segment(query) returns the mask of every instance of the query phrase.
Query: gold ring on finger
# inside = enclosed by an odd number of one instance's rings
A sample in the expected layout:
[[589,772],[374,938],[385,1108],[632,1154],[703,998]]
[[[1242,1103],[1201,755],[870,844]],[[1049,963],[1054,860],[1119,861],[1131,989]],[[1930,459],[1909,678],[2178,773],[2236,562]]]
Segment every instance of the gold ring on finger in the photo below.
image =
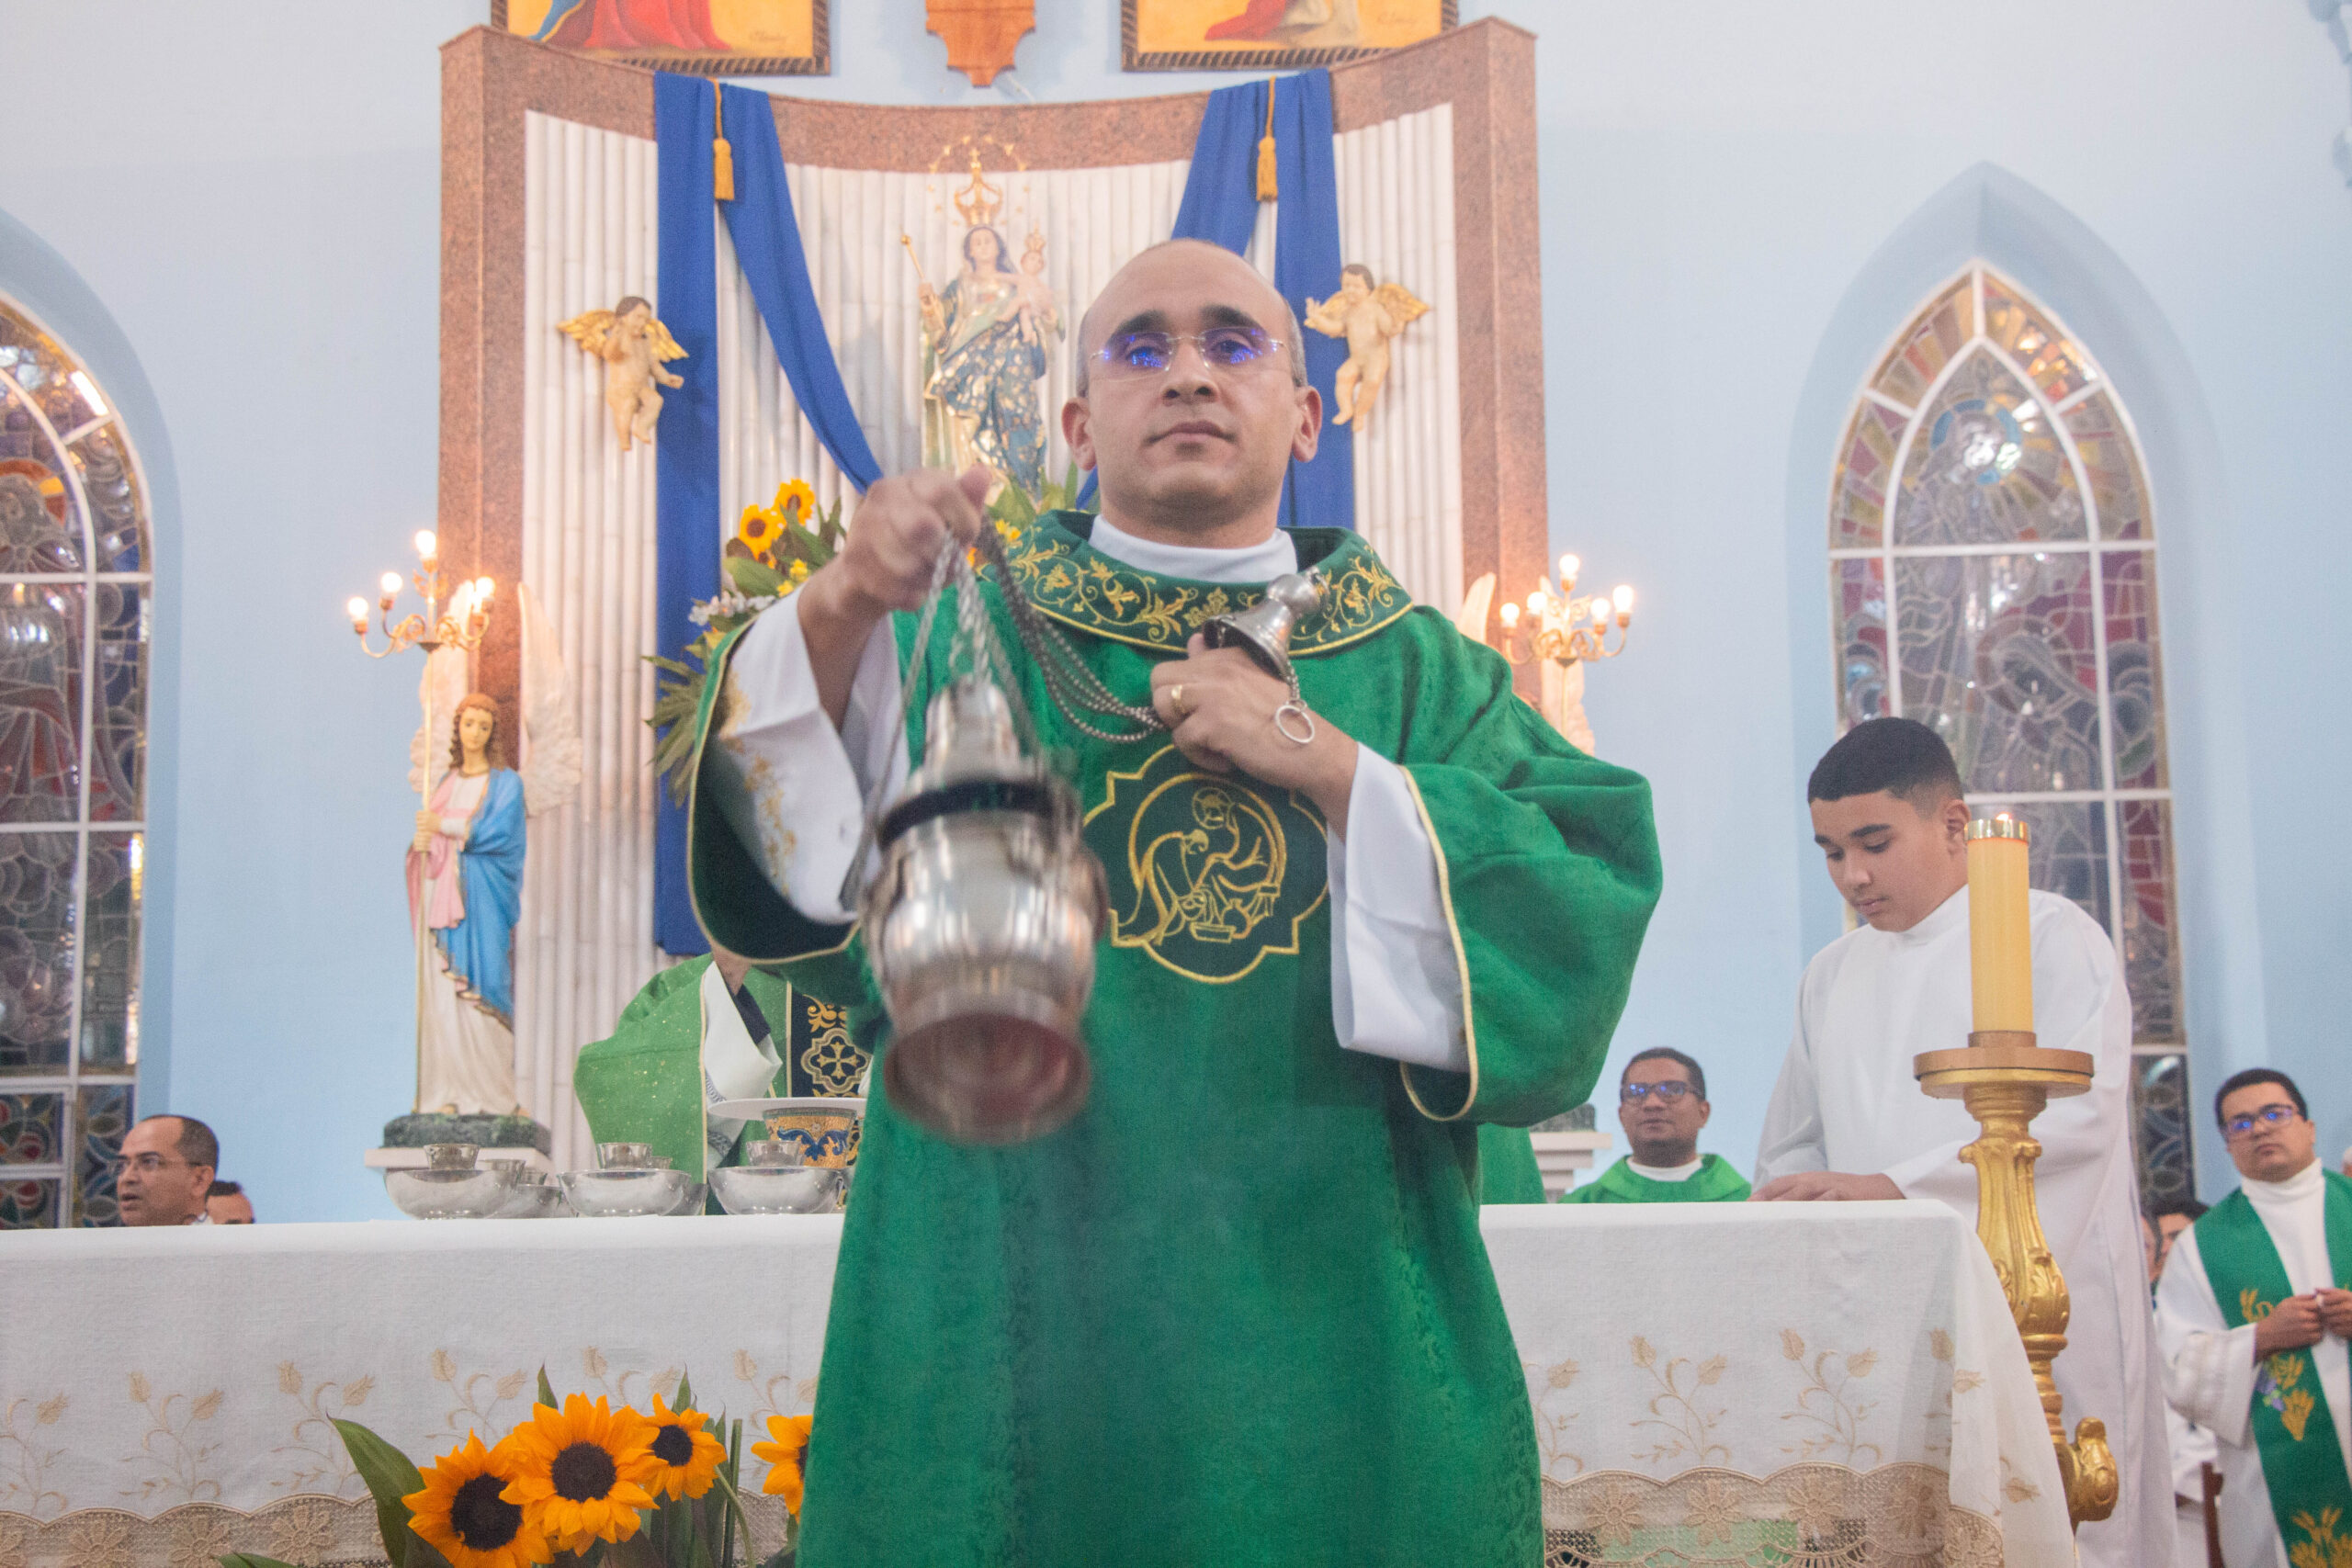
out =
[[1189,717],[1191,711],[1182,702],[1183,685],[1181,682],[1172,685],[1169,691],[1170,705],[1180,719]]

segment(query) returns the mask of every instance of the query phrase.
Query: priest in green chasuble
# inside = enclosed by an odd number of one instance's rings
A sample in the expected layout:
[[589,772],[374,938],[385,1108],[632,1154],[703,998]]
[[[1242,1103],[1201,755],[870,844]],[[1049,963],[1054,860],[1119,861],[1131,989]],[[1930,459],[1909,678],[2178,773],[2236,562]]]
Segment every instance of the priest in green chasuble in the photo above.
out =
[[2315,1155],[2315,1129],[2301,1089],[2282,1072],[2254,1067],[2225,1080],[2215,1097],[2216,1114],[2243,1184],[2179,1235],[2166,1259],[2156,1294],[2157,1330],[2169,1399],[2181,1415],[2212,1433],[2223,1483],[2218,1505],[2223,1559],[2236,1568],[2329,1568],[2352,1558],[2352,1372],[2346,1348],[2352,1327],[2352,1180],[2326,1168]]
[[1716,1154],[1700,1155],[1696,1138],[1711,1118],[1703,1070],[1695,1059],[1668,1046],[1643,1050],[1629,1061],[1621,1077],[1619,1118],[1632,1151],[1595,1179],[1564,1194],[1560,1201],[1573,1203],[1741,1201],[1749,1197],[1750,1184]]
[[[1539,1564],[1543,1554],[1536,1448],[1521,1370],[1478,1231],[1480,1125],[1528,1126],[1586,1098],[1622,1007],[1661,875],[1645,781],[1572,749],[1513,693],[1504,660],[1410,600],[1356,535],[1275,526],[1287,465],[1313,455],[1322,415],[1285,303],[1254,270],[1227,251],[1186,241],[1151,248],[1122,268],[1080,327],[1078,392],[1061,412],[1072,453],[1101,479],[1102,514],[1048,513],[1009,545],[1006,570],[1112,694],[1156,711],[1170,732],[1105,741],[1066,720],[1028,659],[1012,659],[1024,703],[1080,794],[1086,840],[1106,872],[1108,914],[1084,1029],[1094,1076],[1085,1109],[1056,1134],[1012,1147],[955,1145],[899,1117],[874,1072],[857,1188],[846,1215],[809,1453],[802,1555],[806,1566]],[[911,473],[872,487],[837,558],[717,652],[700,731],[690,857],[697,912],[714,942],[851,1010],[859,1038],[890,1049],[855,927],[839,901],[866,789],[904,776],[895,716],[944,680],[946,638],[910,670],[914,619],[943,549],[979,530],[986,474]],[[1291,692],[1236,649],[1208,650],[1197,628],[1311,564],[1327,587],[1290,645],[1312,733],[1274,721]],[[979,589],[1005,648],[1021,646],[995,581]]]

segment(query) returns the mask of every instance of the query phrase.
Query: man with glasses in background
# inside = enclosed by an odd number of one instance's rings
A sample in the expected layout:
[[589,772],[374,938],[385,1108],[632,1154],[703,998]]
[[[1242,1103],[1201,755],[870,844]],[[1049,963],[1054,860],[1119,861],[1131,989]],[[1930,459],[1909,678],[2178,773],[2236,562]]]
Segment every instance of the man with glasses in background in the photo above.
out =
[[[1279,527],[1285,476],[1315,454],[1322,416],[1284,298],[1231,252],[1182,241],[1147,249],[1118,272],[1080,325],[1077,391],[1061,414],[1073,458],[1100,478],[1101,513],[1047,512],[1006,546],[1012,576],[1125,713],[1076,721],[1049,700],[991,569],[978,593],[1023,683],[1041,745],[1063,757],[1110,895],[1083,1032],[1092,1057],[1089,1102],[1053,1135],[1001,1148],[954,1145],[899,1115],[876,1072],[834,1280],[801,1549],[831,1568],[1189,1562],[1537,1563],[1544,1549],[1538,1454],[1522,1372],[1478,1228],[1480,1123],[1523,1127],[1580,1103],[1600,1071],[1661,878],[1645,783],[1573,749],[1514,693],[1509,666],[1405,592],[1361,536],[1342,527]],[[880,1065],[891,1048],[840,896],[869,785],[891,791],[907,765],[893,735],[903,700],[940,689],[949,639],[902,667],[942,553],[976,536],[995,475],[980,469],[888,478],[867,491],[839,555],[718,650],[700,729],[690,871],[697,912],[716,948],[742,954],[853,1016]],[[1237,648],[1208,649],[1200,627],[1310,565],[1326,586],[1292,637],[1298,694]]]
[[2352,1555],[2352,1500],[2346,1338],[2352,1332],[2352,1183],[2315,1157],[2316,1132],[2301,1089],[2281,1071],[2254,1067],[2228,1078],[2216,1095],[2216,1113],[2243,1183],[2178,1236],[2164,1267],[2155,1303],[2169,1397],[2182,1415],[2213,1434],[2224,1483],[2219,1501],[2222,1554],[2232,1568],[2284,1568],[2307,1562],[2334,1564]]
[[145,1118],[127,1132],[119,1153],[116,1189],[122,1224],[127,1226],[167,1226],[210,1224],[206,1201],[215,1179],[219,1155],[218,1138],[207,1124],[191,1117],[161,1114]]
[[1562,1203],[1741,1201],[1749,1196],[1750,1184],[1716,1154],[1699,1155],[1696,1139],[1711,1117],[1702,1068],[1692,1057],[1667,1046],[1641,1051],[1629,1061],[1621,1077],[1619,1118],[1631,1151],[1594,1180],[1563,1194]]

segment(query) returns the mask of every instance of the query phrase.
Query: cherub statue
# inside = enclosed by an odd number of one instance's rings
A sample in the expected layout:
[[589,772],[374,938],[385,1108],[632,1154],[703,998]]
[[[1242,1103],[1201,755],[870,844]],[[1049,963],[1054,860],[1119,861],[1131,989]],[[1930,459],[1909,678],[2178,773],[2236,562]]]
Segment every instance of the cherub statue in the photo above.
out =
[[1351,264],[1342,267],[1340,291],[1321,301],[1308,298],[1305,325],[1326,335],[1345,338],[1351,353],[1336,375],[1335,389],[1339,408],[1333,424],[1361,426],[1381,390],[1389,367],[1389,341],[1430,308],[1395,281],[1375,288],[1372,272],[1363,265]]
[[684,379],[662,368],[662,363],[687,356],[643,298],[629,295],[610,310],[589,310],[559,326],[585,350],[606,362],[605,395],[622,451],[628,452],[633,441],[651,445],[663,400],[655,385],[681,388]]

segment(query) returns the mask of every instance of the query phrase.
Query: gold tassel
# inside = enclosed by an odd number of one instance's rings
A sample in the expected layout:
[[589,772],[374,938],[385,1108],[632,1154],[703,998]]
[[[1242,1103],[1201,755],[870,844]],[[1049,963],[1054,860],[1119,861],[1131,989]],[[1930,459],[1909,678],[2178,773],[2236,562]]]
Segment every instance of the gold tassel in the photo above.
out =
[[1275,82],[1270,78],[1266,135],[1259,141],[1256,177],[1256,199],[1261,202],[1276,200],[1278,193],[1276,165],[1276,144],[1273,129]]
[[731,147],[725,138],[723,124],[723,109],[719,98],[720,90],[714,84],[715,133],[713,147],[713,182],[715,199],[730,202],[735,196]]

